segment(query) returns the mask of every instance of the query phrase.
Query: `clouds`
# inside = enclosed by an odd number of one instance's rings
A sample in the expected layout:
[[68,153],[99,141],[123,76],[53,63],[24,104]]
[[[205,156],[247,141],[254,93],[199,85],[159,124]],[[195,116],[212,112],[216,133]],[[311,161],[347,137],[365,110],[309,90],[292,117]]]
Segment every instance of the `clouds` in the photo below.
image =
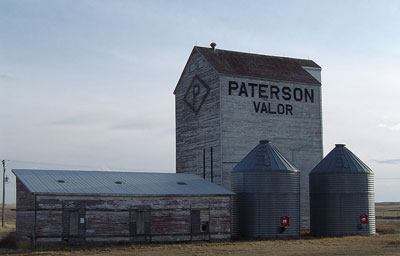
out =
[[104,109],[100,107],[97,109],[93,109],[84,111],[80,111],[77,109],[69,110],[70,114],[65,114],[60,117],[49,116],[47,121],[41,123],[43,126],[52,127],[52,129],[64,129],[68,130],[81,129],[103,130],[104,132],[121,131],[129,131],[154,132],[162,130],[167,131],[173,130],[173,124],[161,117],[153,114],[152,117],[143,112],[144,113],[129,113],[125,110],[117,108],[111,109]]
[[112,114],[107,112],[103,112],[103,109],[99,107],[97,110],[95,109],[88,111],[81,111],[77,109],[72,108],[64,111],[64,113],[60,115],[53,113],[46,118],[47,120],[43,122],[43,126],[65,127],[69,129],[74,129],[78,127],[85,127],[101,126],[108,123],[109,119],[113,116]]
[[378,125],[379,128],[383,128],[387,129],[391,131],[400,132],[400,123],[390,125],[386,124],[381,124],[383,123],[379,124]]
[[75,117],[67,118],[51,121],[47,123],[48,125],[55,126],[76,126],[83,125],[94,124],[96,123],[92,121],[94,120],[89,120],[86,118],[82,118],[77,116]]
[[371,160],[371,161],[381,164],[387,164],[400,165],[400,159],[387,159],[385,160]]
[[0,75],[0,79],[5,80],[11,80],[15,79],[15,76],[13,74],[5,73],[7,74],[2,74]]
[[157,127],[158,127],[158,124],[156,122],[147,120],[148,121],[140,120],[133,120],[129,121],[124,121],[116,124],[111,127],[111,129],[116,130],[148,130],[148,131],[152,130]]

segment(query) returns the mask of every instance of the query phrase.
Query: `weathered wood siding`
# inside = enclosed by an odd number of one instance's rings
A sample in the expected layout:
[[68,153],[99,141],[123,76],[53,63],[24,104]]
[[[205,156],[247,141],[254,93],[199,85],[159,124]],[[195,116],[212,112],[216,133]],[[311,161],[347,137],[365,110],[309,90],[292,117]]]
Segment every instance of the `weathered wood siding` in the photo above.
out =
[[179,209],[177,210],[166,210],[152,211],[151,216],[152,214],[151,223],[151,233],[154,234],[186,234],[190,233],[190,225],[188,225],[190,217],[190,211],[186,209]]
[[[31,195],[23,185],[18,183],[17,198],[31,198],[31,200],[19,200],[17,207],[17,233],[19,239],[31,240],[36,243],[61,242],[75,243],[96,242],[115,242],[154,241],[180,241],[230,238],[230,196],[133,196],[129,197],[83,196],[36,195],[36,204],[32,208]],[[205,232],[192,232],[191,219],[193,210],[200,210],[200,223],[208,227]],[[143,228],[137,228],[140,224],[136,221],[142,221]],[[71,218],[77,221],[71,224]],[[24,206],[23,202],[27,203],[29,207]],[[22,218],[28,215],[28,219]]]
[[35,207],[35,199],[33,194],[17,179],[16,182],[16,188],[17,192],[16,199],[16,234],[18,239],[25,240],[30,240],[33,234],[35,215],[34,211]]
[[110,236],[129,236],[130,232],[129,225],[129,211],[121,212],[117,212],[109,211],[111,212],[97,211],[88,211],[85,217],[87,221],[86,230],[86,236],[101,236],[105,235]]
[[45,236],[52,237],[61,237],[62,233],[62,227],[61,229],[63,222],[63,212],[59,210],[39,210],[37,211],[36,212],[36,230],[35,232],[37,237],[41,237]]
[[[213,147],[213,179],[217,184],[221,184],[221,164],[220,157],[221,153],[220,142],[220,108],[219,99],[220,95],[219,80],[218,74],[215,70],[195,48],[188,61],[176,88],[175,92],[176,130],[176,173],[190,173],[203,176],[203,149],[206,149],[206,159],[205,163],[206,173],[206,178],[210,180],[211,166],[211,147]],[[210,88],[203,102],[203,95],[208,89],[200,85],[200,91],[197,97],[193,96],[195,92],[192,85],[195,77],[199,78]]]

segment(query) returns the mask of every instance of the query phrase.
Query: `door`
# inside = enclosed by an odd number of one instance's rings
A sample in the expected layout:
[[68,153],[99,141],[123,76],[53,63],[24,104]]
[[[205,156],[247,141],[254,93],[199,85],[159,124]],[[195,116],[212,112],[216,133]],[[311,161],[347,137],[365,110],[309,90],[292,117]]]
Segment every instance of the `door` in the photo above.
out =
[[145,234],[145,212],[143,211],[137,211],[136,214],[136,233],[137,235],[141,235]]
[[70,213],[69,226],[69,236],[75,236],[79,235],[79,212],[72,212]]
[[200,234],[200,210],[191,210],[191,233],[194,235]]

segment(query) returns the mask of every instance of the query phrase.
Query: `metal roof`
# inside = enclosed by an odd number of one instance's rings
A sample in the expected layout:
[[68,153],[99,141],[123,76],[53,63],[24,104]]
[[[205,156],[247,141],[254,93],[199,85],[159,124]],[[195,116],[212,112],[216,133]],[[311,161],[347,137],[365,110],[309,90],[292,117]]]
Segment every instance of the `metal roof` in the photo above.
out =
[[235,194],[224,188],[192,174],[133,172],[92,171],[49,170],[15,169],[12,171],[16,176],[31,192],[39,194],[77,194],[116,195],[212,195],[231,195]]
[[373,173],[373,171],[354,154],[350,150],[346,148],[344,144],[336,144],[335,148],[323,159],[314,168],[309,174],[322,173]]
[[210,48],[200,47],[195,46],[194,49],[198,50],[219,73],[233,75],[249,77],[269,79],[281,81],[297,82],[301,83],[317,85],[321,85],[322,84],[302,67],[308,67],[321,69],[321,67],[311,60],[299,59],[284,57],[271,56],[256,54],[239,52],[217,49],[214,50]]
[[259,144],[244,158],[234,167],[233,171],[282,171],[299,172],[299,170],[294,166],[286,159],[272,143],[267,140],[261,140]]

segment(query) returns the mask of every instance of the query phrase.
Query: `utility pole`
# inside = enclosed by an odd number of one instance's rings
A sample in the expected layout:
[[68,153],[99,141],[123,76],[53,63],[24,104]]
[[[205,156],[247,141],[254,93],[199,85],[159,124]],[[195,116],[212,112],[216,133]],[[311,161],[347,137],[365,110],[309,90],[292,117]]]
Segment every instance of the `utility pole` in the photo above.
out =
[[2,226],[3,228],[5,223],[4,223],[5,207],[5,179],[6,181],[5,174],[6,169],[5,166],[5,160],[2,160],[3,170],[3,178],[2,182],[3,188],[2,201],[3,199],[2,204]]

